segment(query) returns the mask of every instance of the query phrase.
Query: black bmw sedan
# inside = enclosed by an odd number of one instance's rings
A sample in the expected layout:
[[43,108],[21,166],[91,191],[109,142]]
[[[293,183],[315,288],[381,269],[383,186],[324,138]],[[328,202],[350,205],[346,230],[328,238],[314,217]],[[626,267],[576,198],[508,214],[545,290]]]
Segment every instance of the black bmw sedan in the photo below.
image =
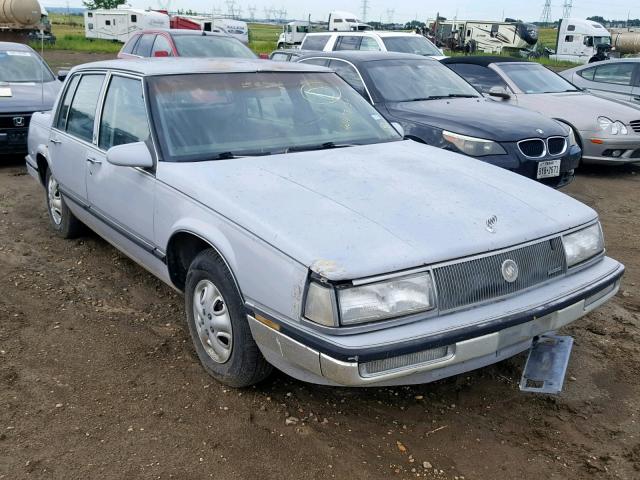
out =
[[571,182],[582,153],[572,131],[568,126],[537,113],[514,106],[504,105],[482,96],[469,83],[435,60],[411,54],[369,52],[316,52],[301,57],[296,61],[325,66],[333,69],[372,104],[384,118],[403,127],[405,137],[431,145],[455,151],[521,174],[556,188],[564,186]]

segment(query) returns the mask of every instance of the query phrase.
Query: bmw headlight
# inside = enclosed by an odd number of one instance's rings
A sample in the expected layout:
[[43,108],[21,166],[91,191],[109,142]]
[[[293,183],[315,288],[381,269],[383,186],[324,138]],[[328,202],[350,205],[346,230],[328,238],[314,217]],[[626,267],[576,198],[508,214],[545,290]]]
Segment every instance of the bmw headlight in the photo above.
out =
[[506,152],[502,146],[495,142],[490,140],[472,137],[451,132],[444,130],[442,134],[444,140],[453,145],[460,151],[470,156],[477,157],[491,155],[499,155],[506,154]]
[[369,284],[332,289],[313,282],[309,285],[305,307],[305,316],[308,320],[327,326],[335,326],[342,325],[347,326],[399,317],[427,311],[435,308],[435,294],[432,278],[428,272]]
[[600,116],[602,117],[598,117],[598,122],[600,129],[612,135],[627,135],[628,131],[627,127],[622,122],[618,121],[613,121],[606,117]]
[[603,235],[600,223],[596,223],[588,227],[564,236],[562,238],[568,268],[587,260],[601,253],[604,249],[604,242]]

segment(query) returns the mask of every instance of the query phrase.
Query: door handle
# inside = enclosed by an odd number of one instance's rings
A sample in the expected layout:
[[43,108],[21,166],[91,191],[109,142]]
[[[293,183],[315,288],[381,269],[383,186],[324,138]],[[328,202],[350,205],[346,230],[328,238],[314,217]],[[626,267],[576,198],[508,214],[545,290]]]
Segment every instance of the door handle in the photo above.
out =
[[97,159],[98,158],[92,157],[87,157],[87,161],[92,164],[94,165],[97,164],[102,164],[102,161]]
[[57,145],[62,144],[62,141],[52,138],[51,140],[50,138],[50,142]]

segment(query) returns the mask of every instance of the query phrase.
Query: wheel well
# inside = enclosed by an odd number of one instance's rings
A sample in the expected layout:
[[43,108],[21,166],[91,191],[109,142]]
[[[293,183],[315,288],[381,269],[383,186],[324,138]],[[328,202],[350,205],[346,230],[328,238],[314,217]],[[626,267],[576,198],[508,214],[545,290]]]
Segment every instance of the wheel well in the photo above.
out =
[[192,233],[186,232],[178,232],[172,236],[169,242],[166,254],[167,264],[171,281],[179,289],[183,291],[185,286],[187,274],[190,266],[192,262],[198,254],[207,249],[213,248],[213,246]]
[[555,120],[565,125],[573,130],[575,137],[579,147],[584,150],[583,146],[583,143],[578,131],[572,124],[565,120],[556,118]]
[[38,173],[42,184],[45,185],[46,177],[46,173],[49,167],[46,159],[42,154],[38,154],[36,158],[37,165],[38,169]]

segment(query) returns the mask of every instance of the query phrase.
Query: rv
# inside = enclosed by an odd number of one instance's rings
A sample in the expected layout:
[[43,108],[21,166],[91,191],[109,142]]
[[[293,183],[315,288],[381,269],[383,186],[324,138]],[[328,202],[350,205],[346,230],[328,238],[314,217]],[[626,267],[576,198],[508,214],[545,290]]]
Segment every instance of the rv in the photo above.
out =
[[310,31],[309,22],[291,21],[283,27],[283,31],[278,38],[277,47],[279,49],[300,45],[306,35]]
[[115,9],[99,9],[86,11],[84,15],[85,25],[85,37],[91,39],[103,39],[117,41],[124,43],[129,39],[134,32],[147,29],[170,29],[170,19],[168,15],[164,13],[149,10],[135,9],[125,5],[122,5]]
[[599,59],[598,55],[598,46],[601,51],[610,49],[611,43],[611,34],[599,23],[593,21],[573,18],[561,20],[558,30],[556,53],[549,58],[556,60],[585,64],[593,60]]
[[328,27],[328,31],[355,31],[372,30],[371,26],[358,19],[355,14],[343,11],[334,11],[329,14]]
[[517,21],[494,22],[490,21],[446,20],[437,22],[434,20],[429,22],[429,29],[439,46],[443,46],[452,50],[462,50],[470,52],[476,51],[494,54],[500,54],[504,51],[516,51],[529,49],[536,45],[538,38],[538,26]]

